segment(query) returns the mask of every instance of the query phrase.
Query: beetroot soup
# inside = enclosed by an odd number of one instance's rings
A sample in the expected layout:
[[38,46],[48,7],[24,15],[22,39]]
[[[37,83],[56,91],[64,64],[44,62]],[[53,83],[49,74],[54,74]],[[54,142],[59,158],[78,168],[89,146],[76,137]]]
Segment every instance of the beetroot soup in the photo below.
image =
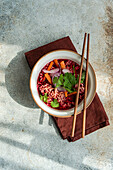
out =
[[[40,99],[48,106],[52,108],[63,110],[69,109],[74,107],[75,103],[75,99],[77,91],[79,78],[80,67],[78,64],[71,60],[63,59],[56,59],[46,64],[41,71],[37,80],[37,89],[40,96]],[[85,71],[83,71],[82,74],[80,87],[79,98],[79,103],[81,102],[84,97],[84,89]]]

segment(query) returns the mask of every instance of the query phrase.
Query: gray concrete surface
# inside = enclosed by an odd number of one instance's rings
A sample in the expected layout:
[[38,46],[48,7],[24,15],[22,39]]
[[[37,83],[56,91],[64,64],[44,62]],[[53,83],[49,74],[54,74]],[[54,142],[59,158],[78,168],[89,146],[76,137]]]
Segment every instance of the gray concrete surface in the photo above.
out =
[[[0,78],[0,169],[3,170],[69,170],[113,170],[113,118],[112,114],[113,108],[113,84],[112,72],[113,56],[113,1],[107,0],[61,0],[1,0],[0,3]],[[97,79],[97,91],[108,115],[111,125],[95,132],[73,143],[69,143],[62,140],[51,118],[39,108],[35,104],[31,96],[29,88],[29,82],[30,70],[24,57],[24,52],[34,48],[45,44],[65,36],[70,36],[79,53],[81,53],[83,37],[85,32],[90,32],[91,36],[90,57],[90,61],[96,71]]]

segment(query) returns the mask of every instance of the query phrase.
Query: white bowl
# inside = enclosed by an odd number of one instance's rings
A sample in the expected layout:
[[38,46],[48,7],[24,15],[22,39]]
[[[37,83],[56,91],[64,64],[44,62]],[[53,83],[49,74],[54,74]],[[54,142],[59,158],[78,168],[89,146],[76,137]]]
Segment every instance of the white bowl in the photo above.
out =
[[[51,108],[45,104],[45,103],[41,101],[37,90],[37,79],[42,68],[49,62],[55,59],[69,59],[79,64],[80,64],[81,60],[81,56],[75,52],[68,50],[55,50],[57,51],[53,51],[41,57],[37,62],[33,68],[31,73],[30,80],[30,88],[32,96],[37,105],[43,110],[49,114],[53,116],[60,117],[68,117],[74,114],[74,108],[67,110],[59,110]],[[92,64],[89,64],[88,71],[88,89],[86,103],[86,107],[88,107],[92,101],[95,95],[96,91],[96,78],[95,73],[91,65]],[[77,112],[78,113],[80,113],[83,109],[83,99],[82,102],[78,105]],[[86,68],[86,60],[84,59],[83,66],[84,71]]]

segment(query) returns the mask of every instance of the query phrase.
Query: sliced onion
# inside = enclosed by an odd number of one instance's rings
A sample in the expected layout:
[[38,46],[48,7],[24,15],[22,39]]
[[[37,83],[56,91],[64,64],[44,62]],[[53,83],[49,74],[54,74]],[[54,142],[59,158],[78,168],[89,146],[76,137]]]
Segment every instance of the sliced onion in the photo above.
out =
[[54,69],[49,71],[45,69],[43,69],[43,72],[46,73],[57,73],[59,70],[59,68]]
[[63,69],[62,71],[64,74],[67,73],[71,73],[71,71],[67,69]]
[[52,78],[57,77],[59,77],[61,73],[62,72],[58,72],[56,73],[52,73],[50,74]]
[[58,91],[66,92],[65,91],[67,90],[65,88],[61,87],[57,87]]

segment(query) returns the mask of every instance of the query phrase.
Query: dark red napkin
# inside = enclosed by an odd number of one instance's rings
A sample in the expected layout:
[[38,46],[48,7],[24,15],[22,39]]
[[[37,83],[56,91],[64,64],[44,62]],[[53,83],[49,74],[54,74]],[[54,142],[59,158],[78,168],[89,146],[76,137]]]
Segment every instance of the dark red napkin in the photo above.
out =
[[[85,133],[86,135],[91,133],[99,129],[108,125],[109,125],[109,121],[103,106],[97,94],[97,92],[92,102],[88,108],[87,107],[86,122],[86,128]],[[65,49],[72,50],[77,52],[69,37],[65,37],[61,39],[60,39],[35,49],[25,53],[25,56],[29,65],[30,68],[32,69],[37,60],[45,54],[51,51],[61,49]],[[63,118],[53,117],[54,120],[56,124],[63,139],[67,139],[70,142],[72,142],[81,138],[82,136],[82,126],[83,116],[83,112],[78,115],[77,115],[75,131],[75,134],[73,138],[71,136],[72,124],[73,120],[73,116],[72,116],[68,118]]]

